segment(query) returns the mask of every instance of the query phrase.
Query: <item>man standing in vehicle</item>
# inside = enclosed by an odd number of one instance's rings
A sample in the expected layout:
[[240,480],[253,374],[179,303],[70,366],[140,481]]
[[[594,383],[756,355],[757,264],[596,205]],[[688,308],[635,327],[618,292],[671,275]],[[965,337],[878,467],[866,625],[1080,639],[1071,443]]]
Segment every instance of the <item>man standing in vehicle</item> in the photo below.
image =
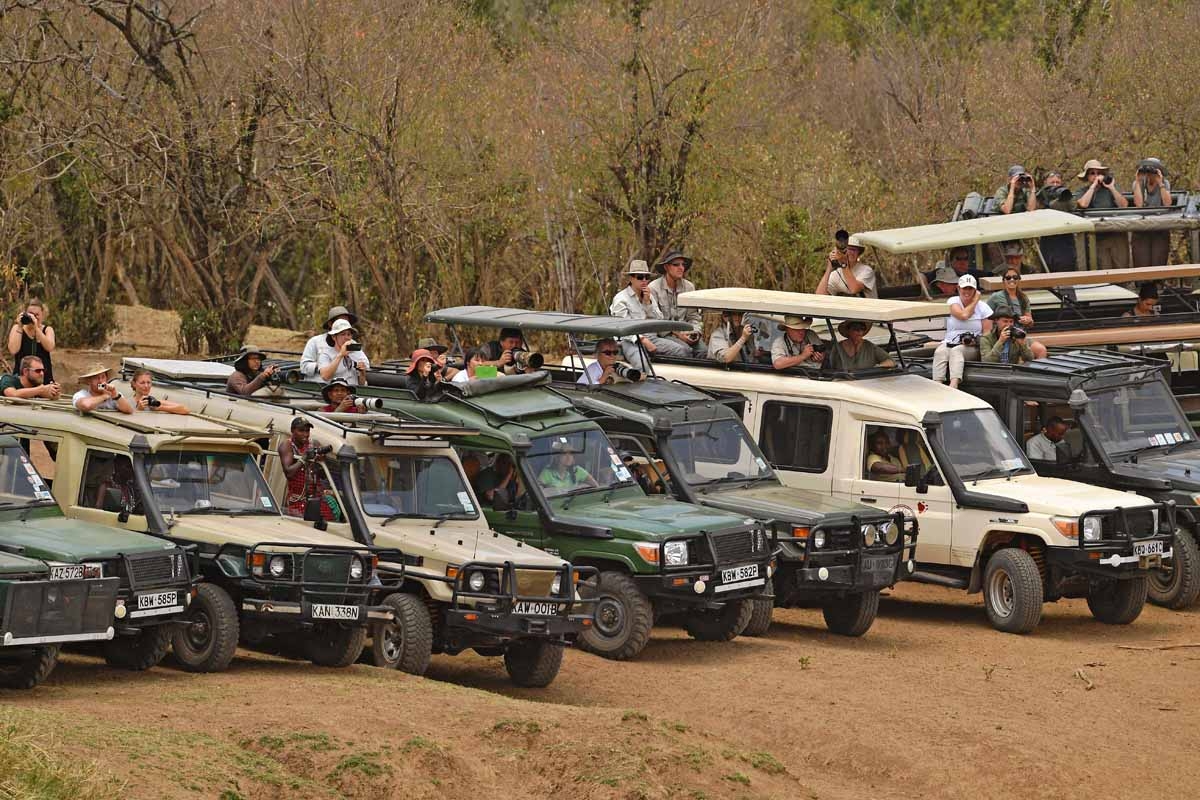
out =
[[318,500],[320,504],[320,517],[326,521],[334,521],[340,518],[335,499],[322,478],[321,462],[327,449],[315,447],[310,439],[312,425],[307,419],[298,416],[292,420],[290,427],[291,437],[281,442],[277,449],[287,486],[285,501],[286,514],[297,517],[304,517],[309,500]]
[[[1133,195],[1133,206],[1141,208],[1158,208],[1172,206],[1172,196],[1169,182],[1166,179],[1166,169],[1159,159],[1151,157],[1142,160],[1139,164],[1132,189]],[[1133,255],[1133,266],[1137,268],[1153,266],[1160,266],[1168,264],[1170,247],[1170,231],[1135,232],[1132,243]]]
[[686,322],[692,326],[692,330],[687,332],[677,331],[664,336],[655,336],[654,341],[658,352],[671,357],[691,357],[702,358],[708,348],[701,338],[701,311],[697,308],[681,308],[678,303],[678,296],[696,289],[696,285],[685,277],[694,261],[679,251],[670,250],[654,265],[660,276],[651,282],[648,288],[665,319]]
[[1020,164],[1010,166],[1008,173],[1008,182],[997,190],[995,194],[995,199],[1000,212],[1004,214],[1036,210],[1039,206],[1037,196],[1033,189],[1033,176]]
[[1026,450],[1030,460],[1056,462],[1060,451],[1065,452],[1066,445],[1063,440],[1068,429],[1066,422],[1061,417],[1055,416],[1047,420],[1040,433],[1030,438],[1026,444]]
[[826,257],[825,271],[815,290],[815,294],[874,298],[878,297],[876,273],[872,266],[858,260],[865,248],[860,244],[850,242],[848,233],[842,229],[835,233],[835,246]]
[[992,329],[980,339],[981,360],[986,363],[1023,364],[1034,360],[1034,354],[1028,343],[1025,331],[1015,325],[1014,313],[1010,305],[999,305],[990,317]]
[[[634,259],[629,262],[624,274],[629,281],[625,289],[615,295],[610,305],[610,314],[615,317],[636,320],[661,320],[665,317],[649,289],[651,275],[646,260]],[[646,352],[652,354],[657,350],[656,341],[658,337],[641,335],[622,340],[622,349],[625,355],[625,360],[636,368],[647,372],[647,366],[638,347],[639,341]]]
[[[1096,159],[1090,159],[1076,178],[1086,182],[1086,186],[1076,192],[1076,204],[1081,210],[1096,210],[1126,208],[1129,203],[1117,188],[1109,169]],[[1119,269],[1129,268],[1130,263],[1126,236],[1122,233],[1095,234],[1096,246],[1097,268],[1102,269],[1110,268]]]

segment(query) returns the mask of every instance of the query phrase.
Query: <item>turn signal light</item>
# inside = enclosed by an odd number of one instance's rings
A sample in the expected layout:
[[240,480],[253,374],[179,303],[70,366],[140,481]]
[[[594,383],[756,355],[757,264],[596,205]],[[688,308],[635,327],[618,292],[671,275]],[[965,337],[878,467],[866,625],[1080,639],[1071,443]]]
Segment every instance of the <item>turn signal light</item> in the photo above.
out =
[[810,532],[810,527],[797,527],[792,527],[792,535],[794,538],[807,539]]
[[263,553],[256,552],[247,554],[247,566],[251,568],[257,567],[261,570],[266,565],[266,555]]
[[451,579],[456,579],[459,573],[459,568],[455,566],[449,565],[446,568],[446,576]]

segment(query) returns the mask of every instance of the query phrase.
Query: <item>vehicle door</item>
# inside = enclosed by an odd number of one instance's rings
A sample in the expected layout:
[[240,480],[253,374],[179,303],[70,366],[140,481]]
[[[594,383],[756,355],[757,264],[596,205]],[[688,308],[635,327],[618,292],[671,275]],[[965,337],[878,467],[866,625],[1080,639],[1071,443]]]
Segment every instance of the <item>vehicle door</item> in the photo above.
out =
[[[513,455],[508,451],[489,450],[458,446],[458,451],[466,472],[485,515],[490,528],[540,549],[546,549],[546,538],[543,522],[535,507],[533,499],[525,492],[525,479],[518,465],[515,478],[517,495],[514,502],[510,502],[509,495],[499,496],[493,488],[501,477],[497,474],[496,461],[503,454]],[[486,496],[489,491],[492,495],[491,500]]]
[[86,450],[82,477],[74,496],[64,496],[69,490],[70,482],[60,478],[55,485],[55,496],[69,517],[107,526],[142,532],[149,530],[143,504],[134,484],[132,462],[127,454],[90,447]]
[[609,439],[615,448],[621,453],[623,460],[647,495],[664,494],[686,501],[686,497],[678,490],[671,478],[665,463],[659,455],[656,442],[650,435],[637,435],[629,433],[608,432]]
[[950,564],[953,529],[954,502],[951,492],[933,458],[923,431],[914,427],[864,424],[863,463],[865,467],[869,454],[869,436],[878,433],[888,436],[900,465],[907,472],[910,465],[919,464],[929,481],[912,487],[903,480],[893,483],[895,494],[880,485],[884,482],[871,478],[864,478],[862,482],[865,489],[878,490],[882,499],[884,491],[892,498],[888,511],[899,511],[918,520],[919,529],[916,559],[920,563]]
[[760,395],[755,425],[749,429],[756,433],[759,446],[768,460],[774,467],[785,484],[823,493],[849,497],[851,493],[850,480],[835,480],[835,469],[830,458],[831,444],[835,435],[835,415],[831,406],[817,401],[799,402],[785,398]]

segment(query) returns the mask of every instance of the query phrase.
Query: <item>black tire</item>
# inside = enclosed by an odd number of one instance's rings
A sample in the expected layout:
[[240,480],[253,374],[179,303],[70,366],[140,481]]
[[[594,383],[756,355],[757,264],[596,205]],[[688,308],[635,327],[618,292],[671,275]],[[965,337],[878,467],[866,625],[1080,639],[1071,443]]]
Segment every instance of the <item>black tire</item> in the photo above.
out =
[[158,665],[165,656],[171,644],[172,630],[170,626],[164,625],[143,627],[138,635],[128,636],[118,636],[104,643],[103,654],[106,663],[112,666],[135,671],[143,671]]
[[1000,631],[1021,634],[1031,632],[1040,622],[1044,597],[1044,588],[1037,564],[1027,551],[1015,548],[1004,548],[994,553],[988,561],[985,571],[983,586],[984,602],[987,615],[993,627]]
[[564,648],[560,645],[542,640],[522,639],[511,642],[504,654],[505,667],[513,683],[517,686],[531,688],[541,688],[549,685],[555,678],[560,670],[563,659]]
[[233,600],[225,590],[213,583],[200,583],[197,587],[197,593],[183,618],[184,624],[177,626],[172,636],[172,649],[176,660],[184,670],[192,672],[218,672],[227,669],[235,655],[240,633],[240,621]]
[[693,611],[684,617],[684,626],[689,636],[701,641],[730,641],[737,637],[747,626],[754,611],[754,598],[726,601],[721,609],[714,611]]
[[430,664],[432,652],[433,630],[428,609],[422,599],[412,594],[396,593],[385,598],[382,604],[390,608],[394,616],[394,621],[372,625],[371,662],[377,667],[397,669],[408,674],[423,675]]
[[43,681],[53,670],[57,662],[59,649],[57,645],[36,647],[32,654],[20,661],[0,661],[0,688],[24,690],[31,689]]
[[741,631],[740,636],[757,637],[766,635],[771,625],[774,605],[774,596],[773,579],[768,579],[765,590],[770,597],[763,597],[755,598],[752,602],[752,610],[750,619],[745,628]]
[[337,623],[325,623],[316,625],[305,641],[305,650],[308,657],[315,665],[338,668],[346,667],[356,662],[363,651],[366,639],[366,628],[362,626],[347,627]]
[[1145,576],[1123,580],[1108,580],[1094,581],[1089,590],[1087,604],[1095,619],[1103,623],[1113,625],[1126,625],[1132,623],[1141,614],[1146,601],[1149,581]]
[[586,627],[578,638],[577,644],[586,651],[614,660],[624,660],[632,658],[642,651],[648,642],[653,622],[653,611],[651,602],[638,588],[633,579],[626,575],[614,572],[602,572],[595,583],[584,583],[579,586],[580,596],[596,599],[593,625]]
[[830,631],[843,636],[858,637],[863,635],[869,630],[877,616],[879,604],[879,591],[873,590],[849,595],[832,600],[822,606],[823,614],[827,626]]
[[1152,571],[1148,577],[1148,602],[1174,610],[1184,609],[1193,605],[1200,594],[1200,552],[1193,532],[1189,529],[1177,528],[1172,558],[1164,560],[1161,569]]

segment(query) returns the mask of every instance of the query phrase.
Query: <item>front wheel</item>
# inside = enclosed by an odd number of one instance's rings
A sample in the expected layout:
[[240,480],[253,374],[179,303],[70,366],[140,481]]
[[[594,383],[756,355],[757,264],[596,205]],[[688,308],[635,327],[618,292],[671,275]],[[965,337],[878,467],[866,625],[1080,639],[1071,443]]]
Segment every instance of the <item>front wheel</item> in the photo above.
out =
[[167,625],[145,626],[138,634],[131,636],[119,636],[104,643],[103,652],[106,663],[112,666],[135,671],[144,671],[159,664],[165,656],[171,643],[171,631]]
[[1148,579],[1143,576],[1124,580],[1097,580],[1091,584],[1087,598],[1087,604],[1093,615],[1100,622],[1113,625],[1124,625],[1132,623],[1140,615],[1147,599]]
[[1190,607],[1200,595],[1200,549],[1191,530],[1177,528],[1173,548],[1172,558],[1163,560],[1161,567],[1148,575],[1148,600],[1154,604],[1175,610]]
[[0,661],[0,688],[25,690],[31,689],[40,683],[50,674],[57,662],[60,647],[56,645],[33,648],[33,653],[18,661]]
[[227,669],[234,657],[239,639],[240,623],[236,608],[230,595],[223,588],[211,583],[200,583],[197,587],[197,593],[183,619],[183,624],[177,627],[172,638],[172,648],[175,657],[184,670],[192,672],[218,672]]
[[772,622],[773,610],[775,604],[773,579],[768,579],[765,589],[766,597],[757,597],[752,600],[752,610],[750,620],[739,635],[750,637],[758,637],[766,635]]
[[371,658],[375,666],[398,669],[403,672],[415,675],[423,675],[429,666],[431,659],[433,632],[429,611],[422,599],[411,594],[396,593],[385,598],[382,603],[393,612],[393,620],[373,626],[372,635]]
[[539,640],[522,639],[512,642],[504,652],[504,664],[513,683],[518,686],[532,688],[541,688],[549,685],[556,677],[562,664],[564,649],[561,645]]
[[750,622],[754,609],[755,599],[750,599],[726,601],[720,610],[692,611],[684,617],[684,628],[690,636],[701,641],[730,641],[738,636]]
[[872,625],[878,613],[879,599],[879,591],[866,591],[845,596],[827,603],[822,607],[824,619],[829,630],[839,635],[855,637],[864,635]]
[[305,642],[305,653],[315,665],[339,668],[347,667],[357,661],[365,646],[366,630],[363,626],[346,627],[336,623],[324,623],[315,626]]
[[648,642],[654,615],[651,602],[640,590],[632,578],[618,572],[602,572],[595,582],[582,583],[579,587],[580,595],[586,599],[594,599],[594,622],[578,636],[578,645],[584,650],[614,660],[624,660],[632,658],[641,652]]
[[1044,588],[1037,564],[1028,552],[1014,548],[1005,548],[994,553],[988,561],[984,577],[984,600],[986,612],[994,628],[1004,632],[1024,634],[1032,631],[1040,622],[1044,597]]

